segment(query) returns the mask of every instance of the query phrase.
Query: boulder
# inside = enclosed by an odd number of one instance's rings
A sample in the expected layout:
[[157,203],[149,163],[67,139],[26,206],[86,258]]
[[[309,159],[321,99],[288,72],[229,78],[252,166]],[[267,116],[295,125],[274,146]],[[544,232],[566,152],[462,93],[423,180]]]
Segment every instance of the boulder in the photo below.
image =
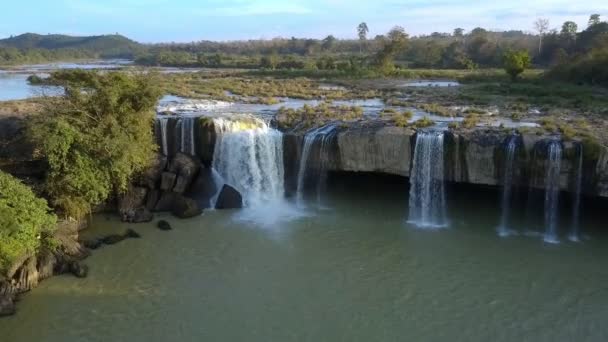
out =
[[233,187],[229,185],[225,184],[222,188],[218,197],[216,204],[216,209],[235,209],[242,208],[243,204],[242,195]]
[[0,317],[14,315],[16,312],[16,308],[13,300],[10,296],[6,295],[1,295],[0,293]]
[[69,265],[69,272],[78,278],[83,278],[87,277],[88,273],[89,270],[87,265],[81,263],[76,261],[72,261]]
[[145,207],[140,207],[138,208],[129,210],[121,213],[121,218],[123,222],[136,223],[140,223],[149,222],[153,220],[153,214]]
[[200,207],[205,209],[211,207],[211,200],[216,193],[220,190],[218,187],[211,168],[201,168],[197,176],[187,192],[187,196],[197,201]]
[[109,235],[101,239],[101,240],[104,244],[111,245],[118,243],[124,240],[125,240],[126,237],[123,235],[115,234],[111,234],[113,235]]
[[127,230],[124,235],[126,239],[127,238],[141,238],[141,235],[134,230],[132,229],[127,229]]
[[93,250],[100,248],[103,244],[103,241],[98,239],[89,239],[91,240],[86,240],[82,241],[82,244],[87,248]]
[[160,220],[159,222],[158,220],[157,226],[160,230],[167,231],[172,230],[172,226],[166,221],[164,220]]
[[172,213],[175,216],[183,219],[190,218],[201,215],[203,211],[198,205],[197,201],[187,197],[183,196],[178,196],[176,200],[173,204]]
[[148,189],[141,187],[135,187],[131,186],[125,193],[119,196],[118,203],[118,210],[121,215],[125,212],[130,211],[137,208],[143,207],[146,203],[146,196],[148,192]]
[[152,212],[155,208],[157,204],[160,199],[161,193],[159,190],[155,189],[148,192],[148,196],[146,202],[146,208]]
[[168,212],[172,211],[174,202],[176,201],[176,199],[179,195],[172,192],[163,192],[160,196],[160,198],[157,203],[154,209],[155,212]]
[[167,172],[163,172],[161,178],[161,185],[160,189],[164,191],[168,191],[172,190],[175,184],[177,176],[175,173]]
[[170,164],[169,168],[169,172],[176,174],[177,176],[175,184],[173,188],[173,192],[180,194],[184,194],[192,182],[198,171],[200,166],[193,158],[187,155],[182,153],[178,153],[173,159]]
[[161,154],[157,154],[154,159],[152,163],[148,168],[143,174],[138,182],[138,185],[144,186],[150,189],[155,189],[158,183],[161,178],[161,176],[167,165],[167,157]]

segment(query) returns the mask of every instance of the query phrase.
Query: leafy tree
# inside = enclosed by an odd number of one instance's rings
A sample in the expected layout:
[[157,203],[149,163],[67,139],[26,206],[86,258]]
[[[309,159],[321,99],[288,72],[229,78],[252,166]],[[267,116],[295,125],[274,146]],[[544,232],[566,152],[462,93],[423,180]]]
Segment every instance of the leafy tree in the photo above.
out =
[[566,21],[562,26],[561,33],[561,35],[570,39],[575,40],[578,29],[578,25],[574,22],[570,21]]
[[322,44],[322,49],[326,51],[331,51],[333,48],[336,41],[336,38],[332,35],[328,35],[327,37],[323,39]]
[[529,54],[525,49],[520,51],[507,51],[504,56],[504,68],[506,72],[510,75],[512,80],[515,81],[519,75],[525,71],[531,64],[531,60]]
[[46,242],[49,236],[55,228],[56,217],[50,210],[45,199],[37,198],[30,188],[6,173],[0,171],[0,276],[18,259],[25,255],[34,253]]
[[462,38],[464,35],[464,29],[462,28],[456,28],[455,30],[454,28],[453,36],[455,37]]
[[388,32],[387,39],[383,39],[384,45],[375,57],[375,65],[378,70],[384,74],[388,74],[394,70],[394,62],[395,56],[407,46],[408,35],[403,28],[399,26],[396,26]]
[[36,118],[30,126],[30,136],[47,159],[49,167],[45,183],[45,190],[50,198],[52,204],[69,217],[79,218],[91,211],[93,207],[103,202],[113,195],[125,191],[133,177],[147,167],[153,157],[156,147],[153,140],[152,127],[154,120],[154,108],[160,94],[151,75],[114,72],[99,74],[92,71],[72,70],[57,72],[51,75],[52,82],[65,86],[65,96],[49,99],[47,113]]
[[367,38],[367,35],[369,31],[369,29],[366,23],[364,22],[363,22],[359,24],[357,28],[358,36],[360,43],[360,52],[361,54],[363,50],[363,46]]
[[588,27],[591,27],[597,25],[601,22],[601,18],[599,14],[592,14],[589,19],[588,23]]

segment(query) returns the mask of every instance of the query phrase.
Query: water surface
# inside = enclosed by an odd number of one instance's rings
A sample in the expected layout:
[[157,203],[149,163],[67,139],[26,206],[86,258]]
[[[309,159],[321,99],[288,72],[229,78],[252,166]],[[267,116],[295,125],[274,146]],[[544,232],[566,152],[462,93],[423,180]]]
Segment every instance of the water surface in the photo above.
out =
[[97,250],[86,262],[91,268],[90,276],[82,281],[68,276],[50,279],[22,298],[17,316],[0,320],[0,333],[6,341],[419,341],[603,341],[608,340],[608,240],[595,229],[602,223],[588,214],[581,227],[591,238],[582,243],[543,244],[540,237],[515,236],[508,238],[497,238],[495,228],[500,218],[496,191],[448,191],[450,227],[439,232],[416,229],[407,224],[407,180],[392,177],[389,181],[333,183],[326,201],[328,208],[319,211],[312,202],[298,215],[269,224],[243,219],[245,211],[213,211],[193,220],[170,220],[175,229],[170,232],[160,232],[150,224],[126,225],[111,217],[96,216],[88,236],[134,227],[144,238]]

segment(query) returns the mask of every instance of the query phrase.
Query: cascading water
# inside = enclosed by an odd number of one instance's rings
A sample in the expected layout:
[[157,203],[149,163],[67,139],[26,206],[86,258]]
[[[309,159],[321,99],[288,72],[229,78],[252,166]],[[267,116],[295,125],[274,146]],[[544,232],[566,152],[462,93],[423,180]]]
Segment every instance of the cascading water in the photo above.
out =
[[580,223],[580,208],[582,191],[583,157],[583,145],[579,144],[577,149],[578,155],[576,169],[576,173],[574,185],[574,192],[572,222],[571,232],[569,236],[569,240],[576,242],[580,241],[579,225]]
[[544,241],[548,243],[559,243],[557,231],[558,219],[558,210],[560,186],[560,178],[562,155],[562,147],[560,141],[550,141],[548,147],[548,157],[546,169],[545,188],[545,228]]
[[181,130],[181,141],[180,152],[190,155],[196,155],[195,144],[194,129],[194,125],[197,118],[185,116],[180,118],[179,123]]
[[[310,172],[311,168],[317,170],[316,174],[317,178],[316,182],[317,200],[320,206],[322,188],[325,182],[325,172],[328,155],[327,149],[329,144],[329,140],[334,136],[335,129],[335,125],[329,123],[329,125],[318,127],[306,133],[302,150],[302,153],[299,164],[297,187],[297,202],[299,206],[302,206],[304,201],[305,181],[307,176]],[[310,163],[311,159],[311,152],[315,143],[319,143],[318,154],[318,162],[316,166],[311,167]]]
[[499,236],[506,236],[510,235],[512,231],[509,228],[509,222],[511,207],[511,200],[513,180],[515,157],[516,154],[518,137],[514,135],[508,138],[505,150],[506,154],[503,185],[502,204],[502,211],[501,222],[498,228],[498,232]]
[[161,139],[161,145],[162,151],[165,156],[168,156],[168,147],[167,130],[168,118],[159,118],[159,123]]
[[284,192],[283,143],[282,133],[269,127],[263,120],[251,118],[246,122],[217,118],[214,123],[218,133],[213,158],[213,167],[227,184],[234,186],[242,195],[246,206],[251,206],[283,198]]
[[444,132],[440,131],[419,131],[417,135],[410,181],[409,216],[409,222],[423,228],[439,228],[447,226],[446,202],[444,183]]

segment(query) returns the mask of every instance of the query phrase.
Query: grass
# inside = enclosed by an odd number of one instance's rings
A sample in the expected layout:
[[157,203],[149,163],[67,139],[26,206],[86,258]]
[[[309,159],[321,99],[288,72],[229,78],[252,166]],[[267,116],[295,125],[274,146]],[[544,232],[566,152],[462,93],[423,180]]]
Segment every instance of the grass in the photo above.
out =
[[435,122],[428,117],[423,117],[412,124],[412,126],[418,129],[426,128],[435,125]]
[[280,129],[292,129],[296,127],[307,129],[325,124],[331,121],[351,121],[363,118],[363,108],[355,106],[334,106],[326,102],[314,107],[306,105],[299,109],[284,108],[280,108],[275,118]]

